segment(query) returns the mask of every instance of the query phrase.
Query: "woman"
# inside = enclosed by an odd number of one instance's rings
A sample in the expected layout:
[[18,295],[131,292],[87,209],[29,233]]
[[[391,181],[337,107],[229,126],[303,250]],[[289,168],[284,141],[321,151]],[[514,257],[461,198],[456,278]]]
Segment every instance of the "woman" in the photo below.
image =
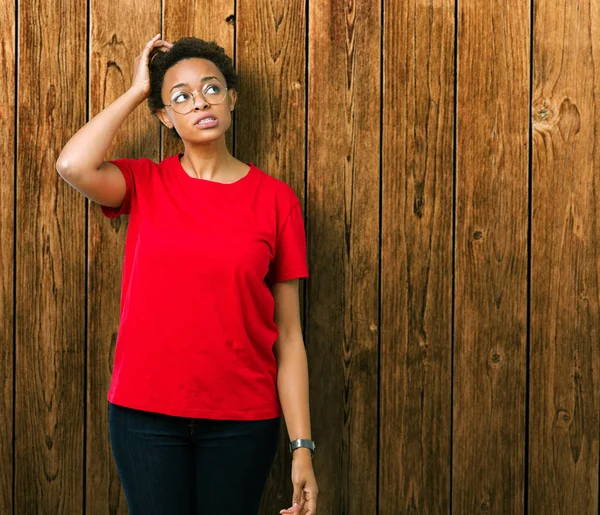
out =
[[[200,513],[214,515],[257,514],[262,491],[277,449],[281,412],[291,440],[293,493],[292,506],[279,512],[315,515],[318,490],[311,462],[313,450],[309,416],[307,359],[299,323],[298,279],[308,277],[304,228],[300,203],[292,188],[255,167],[235,159],[226,149],[225,136],[236,101],[236,76],[231,60],[216,43],[187,37],[172,43],[160,39],[160,33],[150,40],[134,63],[134,78],[130,89],[91,120],[68,141],[55,164],[60,175],[73,187],[100,205],[106,217],[130,215],[125,249],[119,332],[108,399],[111,446],[131,515]],[[150,110],[183,141],[185,152],[156,163],[147,159],[103,160],[117,130],[129,114],[147,97]]]

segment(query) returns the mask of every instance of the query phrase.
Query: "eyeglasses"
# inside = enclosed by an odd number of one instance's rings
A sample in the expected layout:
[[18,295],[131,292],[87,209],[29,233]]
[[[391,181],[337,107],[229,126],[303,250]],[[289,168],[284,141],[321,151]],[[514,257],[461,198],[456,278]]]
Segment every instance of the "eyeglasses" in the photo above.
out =
[[196,104],[196,98],[195,94],[199,92],[204,100],[208,103],[212,105],[221,103],[225,99],[228,88],[223,85],[219,80],[212,79],[203,86],[201,90],[197,90],[193,92],[189,92],[186,90],[177,90],[171,97],[170,104],[163,104],[170,107],[179,114],[186,114],[193,110]]

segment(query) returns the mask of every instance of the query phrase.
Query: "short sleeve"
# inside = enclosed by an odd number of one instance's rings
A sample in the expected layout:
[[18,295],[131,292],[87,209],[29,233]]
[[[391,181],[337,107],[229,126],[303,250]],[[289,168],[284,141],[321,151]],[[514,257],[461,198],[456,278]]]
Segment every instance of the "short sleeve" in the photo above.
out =
[[303,216],[300,202],[298,201],[284,220],[278,233],[275,254],[267,275],[266,280],[268,284],[272,284],[298,278],[309,278],[306,251],[306,237]]
[[123,214],[128,215],[130,214],[134,199],[136,190],[135,185],[135,171],[140,165],[140,160],[123,158],[121,159],[107,161],[119,168],[125,180],[126,186],[126,191],[124,199],[120,207],[114,208],[109,206],[101,205],[102,213],[109,218],[115,218]]

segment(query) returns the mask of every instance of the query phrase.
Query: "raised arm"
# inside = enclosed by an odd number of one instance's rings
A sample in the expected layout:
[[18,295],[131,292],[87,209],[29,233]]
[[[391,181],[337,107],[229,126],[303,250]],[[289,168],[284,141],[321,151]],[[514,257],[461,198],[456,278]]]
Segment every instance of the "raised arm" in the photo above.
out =
[[88,198],[100,204],[112,207],[119,207],[123,201],[126,191],[126,185],[122,174],[117,166],[105,161],[106,154],[120,126],[133,110],[148,97],[150,89],[148,62],[150,51],[155,47],[165,51],[171,48],[173,44],[160,39],[159,33],[145,45],[141,54],[136,57],[134,63],[134,77],[131,88],[94,117],[73,135],[61,151],[56,163],[56,169],[64,180]]

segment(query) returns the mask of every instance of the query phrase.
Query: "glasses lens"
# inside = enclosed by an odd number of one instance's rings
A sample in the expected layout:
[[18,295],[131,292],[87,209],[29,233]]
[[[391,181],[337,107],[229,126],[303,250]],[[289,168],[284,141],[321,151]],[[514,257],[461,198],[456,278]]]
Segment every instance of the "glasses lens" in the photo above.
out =
[[171,98],[171,106],[176,113],[185,114],[194,108],[194,104],[193,95],[189,92],[185,91],[177,91]]
[[223,101],[226,93],[226,89],[221,82],[215,79],[210,80],[202,89],[202,91],[204,96],[207,101],[212,104],[217,104]]
[[[180,114],[186,114],[194,108],[194,95],[186,90],[182,90],[174,93],[171,99],[171,106],[174,111]],[[220,81],[213,79],[205,84],[202,89],[202,93],[207,102],[211,104],[217,104],[223,101],[226,95],[226,89]],[[197,95],[198,102],[202,102],[201,98]]]

